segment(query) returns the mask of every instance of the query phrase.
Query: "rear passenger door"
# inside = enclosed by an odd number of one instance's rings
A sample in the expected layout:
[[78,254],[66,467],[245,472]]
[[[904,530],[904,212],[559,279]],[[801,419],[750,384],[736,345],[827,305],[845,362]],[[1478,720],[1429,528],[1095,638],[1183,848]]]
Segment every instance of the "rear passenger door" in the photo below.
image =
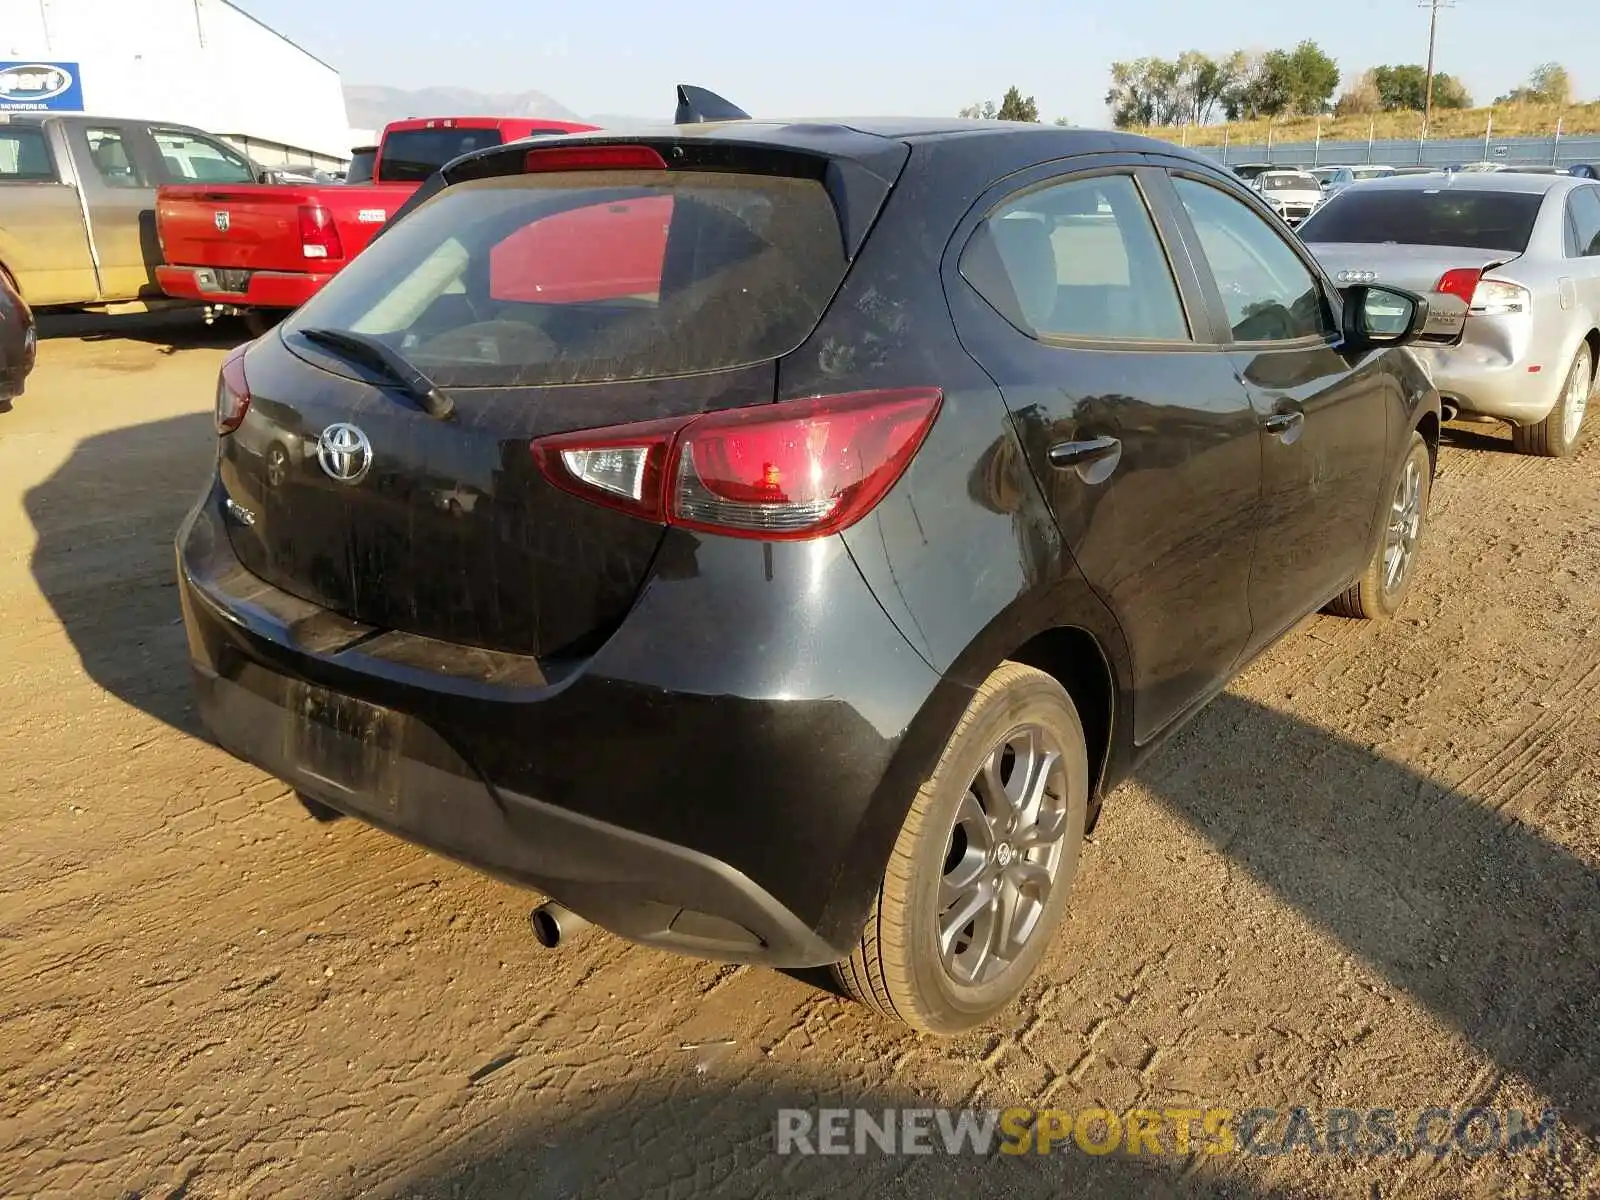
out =
[[25,299],[32,305],[64,304],[94,299],[98,291],[78,189],[64,179],[58,154],[49,130],[34,123],[0,124],[0,264],[13,275]]
[[1356,578],[1368,559],[1389,461],[1390,423],[1404,408],[1404,400],[1380,350],[1351,361],[1342,350],[1338,301],[1303,247],[1274,220],[1198,172],[1188,174],[1175,169],[1171,178],[1203,283],[1226,328],[1232,362],[1262,425],[1262,499],[1250,588],[1253,625],[1252,652],[1322,605]]
[[113,301],[131,300],[155,291],[153,267],[160,262],[159,244],[155,236],[154,213],[156,177],[147,135],[137,123],[112,121],[72,122],[68,134],[89,210],[91,239],[95,253],[102,299]]
[[1166,182],[1134,156],[1119,160],[1096,155],[1094,169],[1064,171],[1059,163],[1016,175],[990,191],[958,229],[946,267],[946,285],[962,343],[1000,388],[1062,535],[1083,574],[1114,611],[1130,647],[1135,676],[1134,735],[1142,743],[1225,684],[1250,635],[1249,576],[1260,481],[1259,429],[1226,351],[1217,341],[1192,267],[1181,253],[1168,257],[1149,190]]

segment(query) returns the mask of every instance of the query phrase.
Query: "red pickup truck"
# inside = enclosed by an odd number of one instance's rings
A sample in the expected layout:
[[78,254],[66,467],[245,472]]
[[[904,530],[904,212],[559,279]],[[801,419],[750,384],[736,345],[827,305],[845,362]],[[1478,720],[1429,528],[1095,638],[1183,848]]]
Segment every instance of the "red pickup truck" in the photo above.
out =
[[378,148],[372,183],[354,185],[167,185],[158,189],[156,223],[164,264],[156,269],[157,283],[168,296],[198,301],[265,321],[305,302],[368,243],[387,220],[439,167],[465,153],[531,136],[594,130],[592,125],[525,119],[463,117],[404,120],[387,125]]

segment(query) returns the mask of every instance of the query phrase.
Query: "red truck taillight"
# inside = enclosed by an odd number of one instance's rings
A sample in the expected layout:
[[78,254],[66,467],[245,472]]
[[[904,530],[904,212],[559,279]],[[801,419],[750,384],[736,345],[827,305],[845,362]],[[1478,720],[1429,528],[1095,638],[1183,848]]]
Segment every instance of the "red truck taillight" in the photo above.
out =
[[317,204],[299,206],[299,225],[303,256],[308,259],[339,259],[344,256],[341,238],[328,209]]

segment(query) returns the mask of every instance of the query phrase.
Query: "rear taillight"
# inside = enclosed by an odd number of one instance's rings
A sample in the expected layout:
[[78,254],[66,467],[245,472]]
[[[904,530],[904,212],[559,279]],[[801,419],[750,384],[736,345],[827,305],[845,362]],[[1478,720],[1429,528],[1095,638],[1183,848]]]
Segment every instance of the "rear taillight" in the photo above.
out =
[[664,524],[726,535],[770,540],[796,540],[821,537],[846,528],[866,515],[899,479],[922,444],[943,400],[937,388],[910,388],[826,396],[714,413],[678,421],[661,421],[543,438],[532,444],[535,459],[550,482],[582,498]]
[[240,347],[224,362],[219,373],[216,397],[215,422],[219,437],[231,434],[243,421],[248,411],[251,399],[243,366],[244,348]]
[[1478,315],[1502,315],[1527,312],[1531,306],[1531,293],[1521,285],[1502,280],[1482,279],[1482,270],[1478,268],[1458,268],[1446,272],[1435,287],[1435,291],[1455,296],[1468,305],[1470,313]]
[[339,259],[343,257],[342,240],[329,210],[318,204],[300,206],[298,212],[300,234],[303,256],[308,259]]
[[1436,292],[1457,297],[1465,304],[1471,305],[1474,293],[1482,274],[1481,268],[1460,268],[1447,271],[1441,277],[1435,287]]
[[1474,314],[1491,315],[1502,315],[1527,312],[1531,305],[1531,293],[1521,285],[1502,280],[1484,279],[1477,284],[1470,306],[1470,312]]

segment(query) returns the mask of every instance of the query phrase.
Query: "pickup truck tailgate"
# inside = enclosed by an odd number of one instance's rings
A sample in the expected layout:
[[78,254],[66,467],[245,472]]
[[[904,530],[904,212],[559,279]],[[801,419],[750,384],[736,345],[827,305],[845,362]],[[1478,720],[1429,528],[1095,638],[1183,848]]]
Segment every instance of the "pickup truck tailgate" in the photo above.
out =
[[[416,188],[410,185],[326,186],[237,185],[225,187],[198,185],[164,185],[157,194],[157,227],[164,258],[168,264],[232,270],[295,272],[344,262],[356,255]],[[337,238],[318,238],[320,252],[306,253],[302,210],[321,211],[312,218],[321,228],[331,227]]]

